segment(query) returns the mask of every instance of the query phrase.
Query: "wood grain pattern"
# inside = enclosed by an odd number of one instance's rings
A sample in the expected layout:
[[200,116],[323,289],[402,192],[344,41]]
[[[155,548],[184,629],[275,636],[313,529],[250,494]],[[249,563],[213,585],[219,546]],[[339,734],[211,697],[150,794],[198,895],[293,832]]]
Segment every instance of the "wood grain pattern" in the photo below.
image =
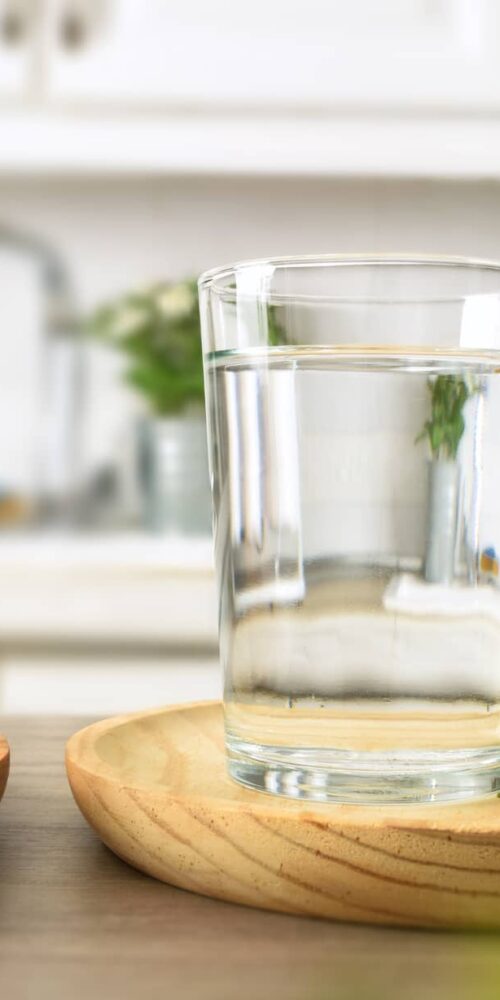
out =
[[126,862],[158,879],[198,893],[252,906],[347,921],[436,928],[500,928],[500,801],[495,797],[464,805],[387,807],[332,806],[305,804],[251,792],[232,783],[225,773],[221,706],[211,703],[160,710],[104,721],[77,733],[68,743],[66,761],[70,784],[81,811],[105,843]]
[[10,755],[9,747],[6,739],[0,736],[0,801],[2,797],[7,783],[9,773]]
[[91,719],[10,716],[2,721],[9,738],[13,759],[7,792],[0,808],[0,991],[7,1000],[182,1000],[396,1000],[468,1000],[497,1000],[500,995],[500,935],[406,930],[307,919],[227,904],[164,884],[127,866],[103,846],[75,807],[64,772],[64,746],[68,737]]

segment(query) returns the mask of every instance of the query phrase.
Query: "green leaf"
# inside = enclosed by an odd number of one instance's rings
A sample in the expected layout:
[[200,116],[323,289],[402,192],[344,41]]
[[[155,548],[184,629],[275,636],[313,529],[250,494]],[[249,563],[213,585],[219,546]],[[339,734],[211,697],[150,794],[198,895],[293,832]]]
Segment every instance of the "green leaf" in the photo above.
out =
[[429,380],[428,386],[431,406],[431,416],[425,423],[421,432],[416,439],[416,443],[427,436],[433,458],[439,458],[456,459],[465,428],[463,410],[467,401],[474,393],[479,391],[479,385],[477,380],[471,379],[467,380],[461,376],[451,375],[441,375]]
[[114,302],[98,308],[85,324],[86,332],[122,352],[129,361],[125,377],[127,382],[146,399],[154,412],[161,415],[179,411],[190,402],[202,402],[204,397],[201,335],[196,282],[192,280],[174,285],[157,285],[150,289],[129,294]]

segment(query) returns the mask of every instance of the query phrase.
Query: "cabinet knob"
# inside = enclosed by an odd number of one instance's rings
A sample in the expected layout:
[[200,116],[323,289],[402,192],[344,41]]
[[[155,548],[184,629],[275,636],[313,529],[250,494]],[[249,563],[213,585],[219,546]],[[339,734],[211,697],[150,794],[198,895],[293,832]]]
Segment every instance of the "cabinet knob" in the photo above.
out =
[[59,30],[60,42],[63,47],[68,50],[78,50],[84,45],[88,37],[89,31],[89,26],[83,12],[77,8],[70,6],[62,11],[59,24]]
[[27,33],[27,12],[24,5],[13,2],[6,4],[0,14],[0,38],[4,45],[12,47],[19,45],[25,40]]

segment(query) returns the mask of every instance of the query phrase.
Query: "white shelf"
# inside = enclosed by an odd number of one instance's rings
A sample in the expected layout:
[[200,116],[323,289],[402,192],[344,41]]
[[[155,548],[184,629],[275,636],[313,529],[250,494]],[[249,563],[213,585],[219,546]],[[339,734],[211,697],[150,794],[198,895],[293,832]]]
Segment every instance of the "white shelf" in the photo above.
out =
[[134,578],[155,570],[163,576],[171,574],[212,576],[213,566],[213,539],[207,536],[187,538],[131,532],[111,534],[68,534],[50,533],[5,536],[0,539],[0,572],[58,573],[67,571],[78,574],[127,574]]
[[200,174],[267,176],[362,176],[495,179],[500,177],[500,117],[401,117],[391,115],[380,118],[323,114],[298,116],[245,114],[233,115],[154,115],[145,117],[40,111],[24,112],[4,111],[0,113],[0,175],[34,176],[45,175],[104,176]]
[[212,571],[211,540],[185,541],[131,536],[92,539],[59,537],[3,539],[0,543],[0,640],[3,652],[41,647],[86,648],[156,649],[168,647],[188,652],[215,651],[217,647],[217,618],[215,578]]

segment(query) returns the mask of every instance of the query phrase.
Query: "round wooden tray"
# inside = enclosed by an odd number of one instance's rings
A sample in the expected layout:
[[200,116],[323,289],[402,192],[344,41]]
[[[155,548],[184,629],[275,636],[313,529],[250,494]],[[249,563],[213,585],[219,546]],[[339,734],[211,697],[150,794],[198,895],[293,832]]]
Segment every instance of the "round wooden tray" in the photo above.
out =
[[9,746],[5,738],[0,736],[0,800],[2,798],[7,782],[9,772],[10,756]]
[[298,914],[360,922],[429,927],[500,928],[500,802],[497,796],[464,805],[384,807],[310,804],[253,792],[235,785],[225,773],[222,708],[218,703],[202,703],[125,716],[92,725],[73,736],[67,745],[67,769],[72,791],[84,816],[109,848],[134,867],[175,886],[233,902]]

